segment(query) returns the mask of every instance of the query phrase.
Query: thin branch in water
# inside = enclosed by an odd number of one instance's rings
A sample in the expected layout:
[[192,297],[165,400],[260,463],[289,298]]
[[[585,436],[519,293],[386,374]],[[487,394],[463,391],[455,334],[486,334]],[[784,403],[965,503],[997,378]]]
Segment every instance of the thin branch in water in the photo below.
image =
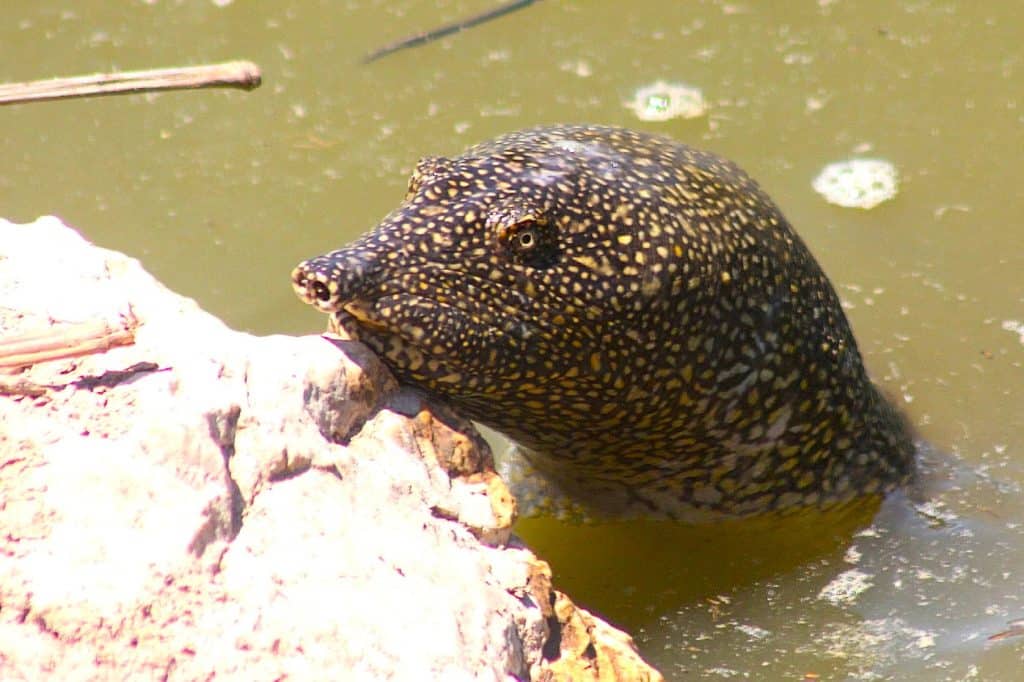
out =
[[538,0],[513,0],[495,8],[439,27],[429,31],[420,32],[377,49],[365,56],[362,61],[363,64],[370,63],[390,54],[408,48],[428,43],[486,22],[534,4]]
[[130,94],[157,91],[214,87],[230,87],[251,90],[259,86],[261,82],[260,68],[249,61],[234,61],[219,64],[99,74],[0,85],[0,105],[71,98],[118,94]]

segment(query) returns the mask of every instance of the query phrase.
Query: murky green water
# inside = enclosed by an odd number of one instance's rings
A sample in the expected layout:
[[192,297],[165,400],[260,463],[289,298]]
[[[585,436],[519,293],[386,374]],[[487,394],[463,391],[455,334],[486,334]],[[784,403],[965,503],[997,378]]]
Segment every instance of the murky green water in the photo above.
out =
[[[297,260],[338,246],[370,226],[402,197],[408,170],[420,155],[452,152],[499,133],[534,123],[580,121],[619,124],[660,131],[736,159],[768,188],[831,274],[844,300],[870,367],[934,446],[921,454],[928,475],[918,491],[844,513],[685,528],[655,524],[565,529],[550,521],[525,521],[521,533],[550,557],[562,585],[586,605],[633,629],[646,655],[672,679],[798,679],[810,672],[824,679],[1017,680],[1024,676],[1024,636],[988,640],[1024,614],[1024,330],[1024,163],[1024,4],[1013,2],[808,0],[780,2],[543,2],[485,27],[363,67],[360,55],[397,37],[491,6],[491,2],[286,2],[183,0],[42,2],[7,0],[0,11],[0,81],[246,58],[263,66],[265,86],[252,94],[207,91],[0,108],[0,216],[22,220],[54,212],[98,243],[136,255],[170,287],[190,295],[237,327],[262,333],[318,331],[324,320],[293,298],[287,276]],[[826,163],[857,155],[882,157],[896,163],[903,181],[898,199],[868,212],[831,207],[813,192],[810,181]],[[712,108],[701,120],[640,124],[623,105],[635,89],[662,78],[701,87]]]

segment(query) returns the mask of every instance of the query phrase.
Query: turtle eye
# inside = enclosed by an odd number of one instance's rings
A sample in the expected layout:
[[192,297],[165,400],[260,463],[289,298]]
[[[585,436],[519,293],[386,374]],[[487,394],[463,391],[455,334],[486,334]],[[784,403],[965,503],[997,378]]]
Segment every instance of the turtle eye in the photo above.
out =
[[537,239],[533,229],[531,228],[525,228],[516,234],[515,239],[518,246],[521,251],[528,251],[536,247]]
[[558,247],[556,231],[546,221],[530,219],[519,223],[510,227],[506,232],[502,241],[512,260],[532,267],[541,268],[548,267],[557,261]]

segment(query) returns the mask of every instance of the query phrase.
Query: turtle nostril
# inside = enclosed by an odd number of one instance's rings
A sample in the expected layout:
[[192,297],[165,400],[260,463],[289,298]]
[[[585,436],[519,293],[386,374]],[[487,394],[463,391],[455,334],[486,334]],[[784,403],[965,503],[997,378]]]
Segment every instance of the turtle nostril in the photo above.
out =
[[314,281],[311,285],[312,292],[316,299],[321,302],[328,302],[331,298],[331,293],[329,287],[321,281]]

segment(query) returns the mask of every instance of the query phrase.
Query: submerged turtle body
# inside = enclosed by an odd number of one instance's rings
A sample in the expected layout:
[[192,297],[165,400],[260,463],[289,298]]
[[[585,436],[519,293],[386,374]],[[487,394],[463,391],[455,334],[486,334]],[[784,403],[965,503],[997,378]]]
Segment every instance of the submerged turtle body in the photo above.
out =
[[894,488],[911,476],[914,444],[901,417],[870,382],[836,293],[800,238],[762,189],[733,163],[662,137],[608,127],[554,126],[513,133],[474,147],[455,158],[426,158],[416,166],[405,201],[373,230],[348,247],[301,263],[292,274],[297,293],[375,350],[400,379],[446,398],[465,414],[504,433],[527,448],[536,467],[593,508],[612,512],[681,517],[695,510],[740,515],[799,506],[823,506]]

